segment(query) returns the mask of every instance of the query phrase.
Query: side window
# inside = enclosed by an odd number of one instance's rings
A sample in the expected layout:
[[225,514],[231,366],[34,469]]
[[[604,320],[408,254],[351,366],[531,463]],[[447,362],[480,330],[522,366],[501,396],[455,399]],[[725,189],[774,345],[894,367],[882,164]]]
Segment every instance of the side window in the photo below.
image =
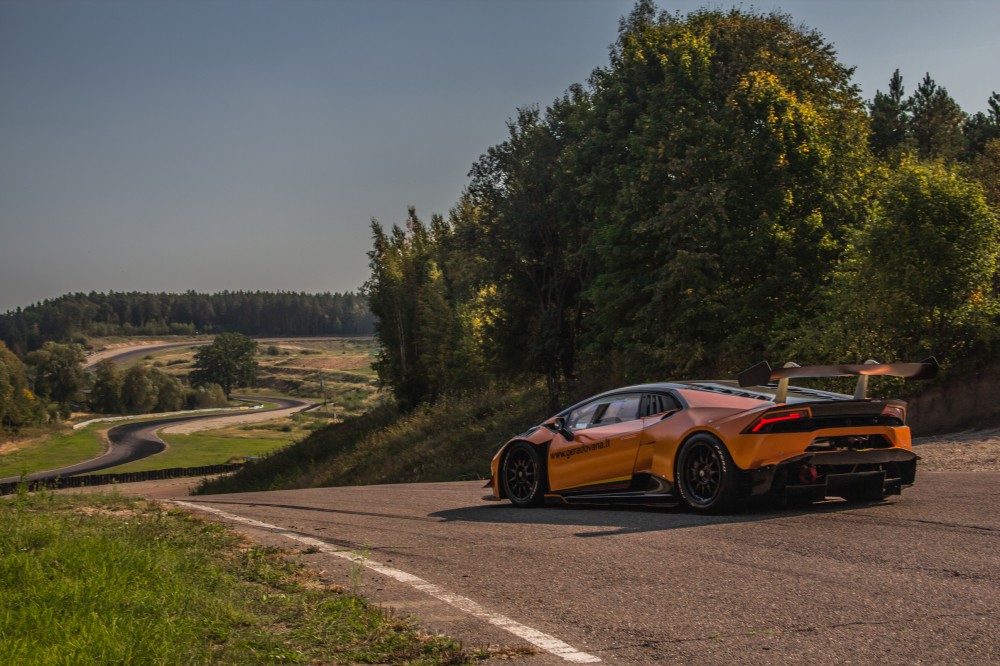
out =
[[674,398],[665,394],[647,394],[644,398],[643,403],[642,416],[650,416],[671,411],[679,408],[678,404]]
[[637,394],[626,394],[628,395],[611,396],[583,405],[569,413],[564,421],[571,430],[577,430],[595,426],[612,424],[637,419],[643,395]]
[[603,414],[601,414],[599,424],[604,425],[623,422],[637,419],[642,396],[638,394],[615,397],[607,406]]
[[593,420],[594,415],[598,407],[601,405],[601,401],[594,401],[577,408],[568,414],[565,420],[566,426],[572,430],[577,430],[585,428],[589,426]]

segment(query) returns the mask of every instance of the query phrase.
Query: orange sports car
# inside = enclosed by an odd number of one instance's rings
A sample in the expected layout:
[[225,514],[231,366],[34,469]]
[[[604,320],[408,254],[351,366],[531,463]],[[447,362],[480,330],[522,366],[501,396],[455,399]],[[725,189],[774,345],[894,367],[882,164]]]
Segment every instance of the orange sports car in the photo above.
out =
[[[866,397],[869,376],[892,376],[925,380],[936,376],[939,364],[932,358],[919,363],[882,364],[876,363],[799,367],[792,363],[774,370],[765,361],[739,374],[737,381],[697,381],[636,385],[602,393],[572,406],[508,441],[492,460],[489,500],[509,499],[515,506],[532,506],[548,501],[571,504],[616,503],[648,504],[682,502],[698,512],[721,512],[761,496],[806,502],[837,496],[850,500],[882,500],[914,482],[917,458],[911,449],[910,431],[906,424],[906,402],[894,399],[874,400]],[[790,386],[790,378],[858,376],[854,396]]]

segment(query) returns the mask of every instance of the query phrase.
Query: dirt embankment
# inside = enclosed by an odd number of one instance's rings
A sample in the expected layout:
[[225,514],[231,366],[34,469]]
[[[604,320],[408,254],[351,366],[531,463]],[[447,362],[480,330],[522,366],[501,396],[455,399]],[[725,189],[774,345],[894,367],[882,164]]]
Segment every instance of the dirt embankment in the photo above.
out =
[[951,380],[932,388],[920,395],[908,399],[908,420],[915,436],[922,437],[942,433],[953,433],[969,429],[1000,428],[1000,363],[982,368],[979,372]]

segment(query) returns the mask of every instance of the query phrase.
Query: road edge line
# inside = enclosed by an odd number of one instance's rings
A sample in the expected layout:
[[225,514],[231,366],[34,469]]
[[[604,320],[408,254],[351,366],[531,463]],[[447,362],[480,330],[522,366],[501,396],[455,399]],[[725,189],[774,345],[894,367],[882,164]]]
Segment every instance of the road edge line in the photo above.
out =
[[451,592],[412,574],[369,559],[354,552],[336,548],[321,540],[289,532],[280,527],[213,508],[178,500],[172,500],[173,504],[193,510],[207,512],[252,527],[264,529],[315,548],[319,551],[345,559],[412,587],[488,623],[506,631],[551,654],[571,663],[598,663],[602,661],[599,657],[581,651],[555,637],[530,627],[501,614],[490,611],[472,599]]

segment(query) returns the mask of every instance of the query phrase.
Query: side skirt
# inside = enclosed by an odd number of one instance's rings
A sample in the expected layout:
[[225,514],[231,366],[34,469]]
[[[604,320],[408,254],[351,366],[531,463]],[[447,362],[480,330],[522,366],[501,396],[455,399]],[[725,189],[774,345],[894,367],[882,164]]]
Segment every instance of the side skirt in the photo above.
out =
[[620,490],[575,490],[545,494],[546,503],[573,505],[596,505],[619,504],[643,506],[648,505],[679,504],[680,500],[674,492],[672,484],[660,477],[649,474],[637,474],[629,486]]

